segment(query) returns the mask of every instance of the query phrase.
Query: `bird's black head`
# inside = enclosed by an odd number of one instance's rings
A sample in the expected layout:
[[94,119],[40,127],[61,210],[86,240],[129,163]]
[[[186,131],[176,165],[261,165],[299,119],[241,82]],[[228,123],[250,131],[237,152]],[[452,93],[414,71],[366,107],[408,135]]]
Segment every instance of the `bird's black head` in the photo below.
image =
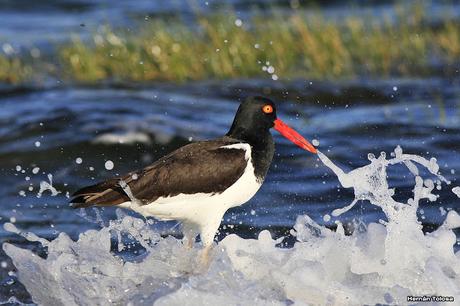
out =
[[250,97],[241,103],[236,114],[231,128],[228,134],[231,134],[252,131],[256,133],[268,132],[270,128],[272,128],[276,119],[276,108],[274,102],[266,98],[260,97]]
[[232,125],[227,135],[232,137],[250,142],[256,142],[269,135],[269,129],[274,126],[276,118],[276,107],[273,101],[263,97],[250,97],[240,104]]
[[242,103],[241,103],[236,114],[232,125],[227,135],[234,138],[246,141],[252,145],[264,144],[269,141],[271,141],[271,135],[269,130],[273,127],[285,137],[302,148],[316,154],[316,149],[306,140],[300,135],[280,120],[277,118],[276,109],[274,102],[267,98],[257,96],[248,98]]

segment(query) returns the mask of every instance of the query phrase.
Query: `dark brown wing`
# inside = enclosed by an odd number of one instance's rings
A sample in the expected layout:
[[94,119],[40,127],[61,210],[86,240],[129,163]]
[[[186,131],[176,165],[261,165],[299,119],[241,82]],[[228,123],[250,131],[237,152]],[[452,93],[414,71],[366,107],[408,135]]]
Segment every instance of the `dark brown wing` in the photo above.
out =
[[[245,149],[230,149],[221,147],[238,143],[227,137],[220,140],[197,142],[182,147],[168,155],[160,159],[150,166],[142,170],[125,175],[121,179],[128,184],[135,198],[144,203],[150,203],[161,197],[174,196],[180,194],[209,193],[221,193],[240,178],[246,168]],[[94,185],[83,188],[75,193],[71,202],[75,208],[88,207],[93,205],[110,206],[120,204],[131,200],[119,185],[121,178],[114,178]]]

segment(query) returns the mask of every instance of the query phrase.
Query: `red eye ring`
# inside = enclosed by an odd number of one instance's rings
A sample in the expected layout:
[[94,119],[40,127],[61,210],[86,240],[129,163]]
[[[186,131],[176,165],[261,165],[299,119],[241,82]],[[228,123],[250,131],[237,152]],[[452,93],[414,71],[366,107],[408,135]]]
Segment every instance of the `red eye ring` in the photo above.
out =
[[264,105],[262,108],[262,110],[265,114],[269,114],[273,113],[274,110],[272,105],[266,104],[268,105]]

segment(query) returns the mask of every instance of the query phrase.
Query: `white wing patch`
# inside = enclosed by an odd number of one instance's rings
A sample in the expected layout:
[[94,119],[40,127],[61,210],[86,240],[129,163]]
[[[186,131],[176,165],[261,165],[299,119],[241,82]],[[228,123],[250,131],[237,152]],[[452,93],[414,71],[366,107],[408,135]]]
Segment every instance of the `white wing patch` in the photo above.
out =
[[229,149],[237,149],[244,150],[245,152],[245,158],[246,160],[251,162],[251,166],[252,165],[251,154],[251,148],[249,144],[245,143],[238,143],[236,144],[228,145],[220,147],[220,148]]

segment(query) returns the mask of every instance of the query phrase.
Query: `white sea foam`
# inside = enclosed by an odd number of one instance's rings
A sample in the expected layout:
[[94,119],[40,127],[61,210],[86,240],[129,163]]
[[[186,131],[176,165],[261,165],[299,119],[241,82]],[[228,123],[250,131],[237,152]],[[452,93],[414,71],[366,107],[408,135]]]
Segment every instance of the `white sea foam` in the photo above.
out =
[[[346,172],[339,168],[323,154],[319,153],[320,159],[335,173],[344,187],[354,189],[356,199],[366,199],[383,210],[387,216],[387,222],[372,223],[348,237],[336,216],[337,231],[333,231],[317,224],[307,216],[299,216],[292,232],[298,240],[292,248],[284,249],[275,246],[281,241],[272,239],[268,231],[262,231],[257,239],[243,239],[235,235],[226,236],[214,249],[212,263],[206,272],[197,271],[198,244],[191,250],[186,249],[179,240],[172,237],[162,238],[144,220],[125,215],[119,210],[117,219],[100,230],[91,230],[81,234],[77,241],[73,241],[63,232],[53,241],[41,241],[48,248],[48,257],[44,259],[6,242],[3,247],[18,269],[18,278],[26,287],[36,303],[43,305],[129,305],[235,305],[239,304],[264,305],[309,304],[318,305],[407,304],[408,295],[438,295],[460,297],[460,252],[454,253],[456,237],[452,230],[460,226],[460,216],[454,211],[447,212],[445,223],[434,232],[424,235],[416,215],[420,199],[436,200],[433,190],[434,183],[422,179],[418,170],[419,165],[427,168],[437,180],[447,182],[438,172],[436,161],[402,153],[402,149],[397,147],[394,158],[388,159],[383,154],[378,158],[371,156],[369,165]],[[389,188],[386,176],[387,166],[403,163],[413,175],[414,195],[405,204],[392,199],[393,190]],[[111,251],[111,238],[118,241],[118,251],[130,248],[123,236],[137,240],[147,252],[127,259],[116,255]],[[35,235],[21,232],[8,223],[5,229],[22,235],[32,241],[40,241]]]
[[117,134],[113,133],[109,133],[103,134],[95,138],[93,142],[95,143],[110,144],[129,144],[140,143],[149,144],[151,143],[151,139],[149,135],[145,133],[139,132],[128,132],[124,133]]

